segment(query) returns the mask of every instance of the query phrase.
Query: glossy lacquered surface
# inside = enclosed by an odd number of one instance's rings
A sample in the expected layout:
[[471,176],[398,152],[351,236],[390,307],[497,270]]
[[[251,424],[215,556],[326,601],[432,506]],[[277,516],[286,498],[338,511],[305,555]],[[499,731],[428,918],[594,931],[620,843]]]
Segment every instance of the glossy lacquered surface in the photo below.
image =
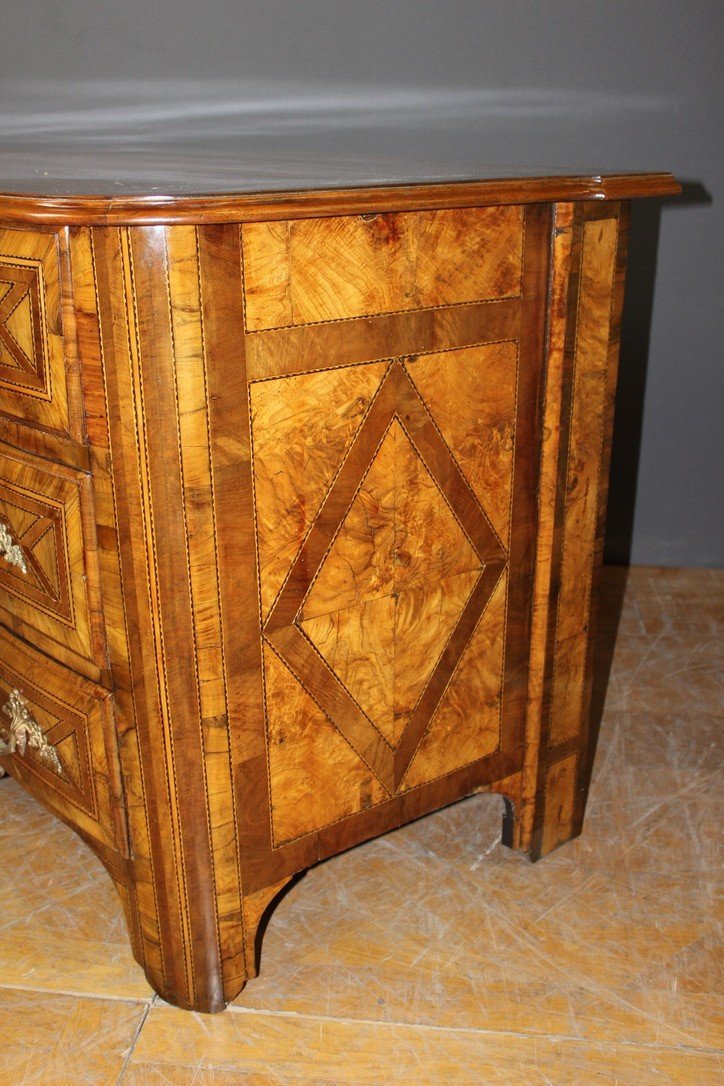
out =
[[[351,213],[361,214],[413,209],[476,206],[486,204],[579,200],[619,200],[637,197],[677,195],[681,188],[670,173],[571,173],[565,170],[511,174],[505,167],[481,169],[480,180],[438,181],[414,177],[405,183],[388,184],[381,180],[370,186],[351,187],[333,176],[299,187],[299,174],[290,167],[280,178],[244,177],[244,168],[228,167],[222,178],[214,178],[213,158],[198,174],[197,180],[178,185],[170,178],[164,183],[164,166],[146,168],[132,155],[127,166],[89,186],[74,178],[62,184],[44,177],[29,177],[6,186],[0,183],[0,221],[103,224],[206,223],[237,221],[241,217],[250,221]],[[185,176],[182,157],[171,176]]]
[[[0,214],[17,213],[0,235],[0,516],[5,550],[0,559],[8,706],[18,720],[27,710],[56,753],[62,786],[38,771],[32,744],[2,759],[8,770],[85,837],[110,873],[124,904],[135,956],[160,995],[183,1008],[218,1011],[258,972],[260,923],[269,903],[299,870],[474,792],[493,790],[507,799],[502,840],[537,860],[581,832],[589,779],[592,660],[628,231],[629,202],[612,197],[675,189],[667,174],[608,181],[597,195],[581,180],[548,179],[159,201],[6,199]],[[68,725],[77,739],[69,745],[59,709],[64,692],[88,691],[87,718]],[[94,823],[75,813],[84,796]]]

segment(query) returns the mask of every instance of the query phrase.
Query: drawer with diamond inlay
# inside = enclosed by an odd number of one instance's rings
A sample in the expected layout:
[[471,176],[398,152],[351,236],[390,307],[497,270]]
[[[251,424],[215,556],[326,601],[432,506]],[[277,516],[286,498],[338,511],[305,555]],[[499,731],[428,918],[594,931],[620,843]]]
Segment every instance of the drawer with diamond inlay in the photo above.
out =
[[80,425],[74,414],[68,388],[61,321],[61,295],[57,236],[53,231],[0,229],[0,414],[80,440]]
[[109,692],[48,659],[0,628],[0,756],[3,768],[12,772],[27,789],[71,825],[106,845],[126,851],[125,829],[112,702]]
[[90,480],[84,473],[30,455],[0,443],[0,621],[43,650],[92,678],[98,679],[104,658],[97,599],[99,583],[95,572]]

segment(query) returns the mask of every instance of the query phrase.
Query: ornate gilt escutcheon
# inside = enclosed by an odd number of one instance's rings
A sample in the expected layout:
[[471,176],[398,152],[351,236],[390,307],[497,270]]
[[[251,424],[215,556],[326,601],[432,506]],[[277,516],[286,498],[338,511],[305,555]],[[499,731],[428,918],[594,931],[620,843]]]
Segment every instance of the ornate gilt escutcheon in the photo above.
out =
[[38,723],[32,715],[19,690],[13,689],[6,704],[3,708],[3,712],[10,720],[9,727],[0,727],[0,755],[18,754],[24,755],[27,748],[37,751],[38,757],[43,764],[59,775],[63,775],[62,765],[55,747],[47,741]]
[[13,537],[10,530],[6,524],[0,522],[0,557],[4,558],[10,565],[17,566],[24,575],[28,572],[24,554],[20,545],[14,541]]

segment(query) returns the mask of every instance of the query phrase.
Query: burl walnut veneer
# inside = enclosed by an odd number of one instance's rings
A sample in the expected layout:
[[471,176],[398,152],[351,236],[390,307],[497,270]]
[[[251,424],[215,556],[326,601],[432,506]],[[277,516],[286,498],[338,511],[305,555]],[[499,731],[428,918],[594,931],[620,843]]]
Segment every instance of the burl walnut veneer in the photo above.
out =
[[504,841],[536,859],[581,832],[590,766],[591,621],[601,557],[630,197],[678,192],[670,175],[556,178],[202,197],[0,197],[0,673],[3,767],[84,838],[110,873],[123,901],[135,955],[157,992],[180,1007],[219,1011],[256,972],[256,932],[264,910],[295,871],[478,790],[505,796]]

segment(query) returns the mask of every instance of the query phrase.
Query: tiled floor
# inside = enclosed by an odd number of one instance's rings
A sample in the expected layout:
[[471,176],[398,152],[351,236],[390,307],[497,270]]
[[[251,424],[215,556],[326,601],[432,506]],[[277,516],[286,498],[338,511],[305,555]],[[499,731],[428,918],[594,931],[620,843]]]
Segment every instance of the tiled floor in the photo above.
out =
[[[718,938],[718,838],[722,812],[717,788],[724,718],[724,572],[631,570],[626,584],[584,836],[535,866],[499,845],[501,800],[480,795],[318,866],[293,885],[272,916],[263,944],[262,971],[223,1016],[184,1014],[154,999],[128,950],[119,906],[105,873],[81,843],[8,780],[0,782],[0,1083],[215,1086],[285,1084],[611,1084],[703,1086],[721,1082],[721,944]],[[613,645],[625,572],[607,571],[601,674],[606,672],[606,645]]]

